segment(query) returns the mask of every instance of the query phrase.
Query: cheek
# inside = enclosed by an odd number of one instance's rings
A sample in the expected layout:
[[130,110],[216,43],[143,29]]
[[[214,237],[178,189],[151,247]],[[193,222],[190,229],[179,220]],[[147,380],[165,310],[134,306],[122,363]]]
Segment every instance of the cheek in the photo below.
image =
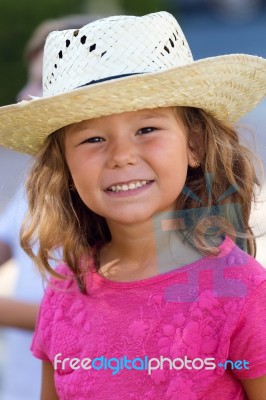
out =
[[162,165],[164,165],[165,173],[166,178],[168,182],[168,185],[172,183],[174,191],[180,192],[185,184],[186,180],[188,167],[189,163],[188,150],[186,143],[182,142],[177,146],[173,146],[168,153],[166,158],[163,160],[161,160]]
[[89,176],[88,174],[81,171],[80,173],[74,174],[72,176],[73,181],[75,185],[77,191],[82,200],[88,205],[89,200],[94,198],[95,189],[96,185],[97,182],[96,182],[92,173]]
[[95,190],[93,190],[94,187],[93,182],[91,179],[87,179],[79,176],[75,179],[75,175],[74,177],[72,177],[75,187],[76,191],[83,202],[87,207],[93,211],[97,212],[97,205],[99,202],[99,200],[96,194]]
[[81,151],[67,151],[66,149],[66,153],[65,155],[67,164],[71,175],[74,182],[78,184],[78,181],[83,181],[90,172],[92,175],[93,167],[93,163],[89,162],[89,158],[84,156]]
[[99,172],[97,168],[97,164],[90,163],[86,162],[81,162],[83,160],[79,160],[80,162],[74,164],[73,163],[69,165],[71,175],[77,191],[79,195],[82,200],[86,205],[88,207],[94,211],[95,206],[99,200]]
[[161,142],[159,143],[151,149],[151,153],[156,161],[161,167],[170,171],[174,171],[176,172],[184,170],[186,172],[189,160],[188,146],[186,140],[186,138],[182,136],[181,138],[177,138],[173,140],[168,143]]

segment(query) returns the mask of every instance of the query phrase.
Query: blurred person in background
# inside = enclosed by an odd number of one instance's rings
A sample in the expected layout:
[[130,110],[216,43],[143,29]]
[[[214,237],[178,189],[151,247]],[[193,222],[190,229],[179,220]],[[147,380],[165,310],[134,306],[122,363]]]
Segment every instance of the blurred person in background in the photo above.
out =
[[[42,281],[32,262],[19,246],[19,233],[22,222],[27,209],[27,203],[23,185],[22,184],[0,217],[0,266],[12,258],[14,259],[18,270],[14,293],[12,298],[0,297],[0,326],[5,328],[5,350],[4,369],[2,375],[2,386],[0,390],[0,400],[35,400],[39,398],[40,388],[41,363],[33,357],[29,349],[35,324],[36,317],[41,299],[44,291]],[[28,79],[26,84],[17,96],[19,100],[29,100],[33,97],[38,97],[42,95],[42,68],[43,48],[47,35],[52,31],[78,28],[98,18],[96,16],[80,15],[73,15],[56,19],[46,20],[37,27],[25,48],[25,58],[28,69]]]

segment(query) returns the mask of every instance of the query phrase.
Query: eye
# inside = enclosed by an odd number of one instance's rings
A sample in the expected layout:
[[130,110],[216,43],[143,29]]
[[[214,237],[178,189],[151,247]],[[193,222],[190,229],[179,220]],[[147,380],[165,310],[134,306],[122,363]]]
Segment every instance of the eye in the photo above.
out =
[[140,129],[138,132],[138,134],[142,134],[143,135],[151,133],[155,131],[156,130],[157,130],[156,128],[152,127],[147,127]]
[[101,137],[90,137],[92,138],[88,138],[81,142],[80,144],[91,143],[99,143],[105,140]]

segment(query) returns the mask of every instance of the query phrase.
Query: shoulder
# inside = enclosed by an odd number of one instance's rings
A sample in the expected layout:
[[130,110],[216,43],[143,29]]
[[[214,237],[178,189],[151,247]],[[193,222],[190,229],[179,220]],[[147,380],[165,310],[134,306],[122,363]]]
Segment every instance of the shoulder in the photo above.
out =
[[224,286],[226,291],[230,291],[230,287],[234,294],[247,299],[256,289],[259,286],[264,282],[266,283],[266,269],[254,258],[242,250],[230,239],[226,238],[223,244],[220,246],[221,252],[217,258],[215,264],[218,271],[216,275],[220,280],[218,284]]
[[227,238],[220,247],[221,251],[219,255],[213,259],[213,264],[209,263],[213,273],[213,286],[215,295],[221,306],[222,313],[220,314],[223,327],[223,334],[221,337],[221,346],[219,349],[219,355],[221,359],[234,360],[246,360],[250,367],[239,370],[235,369],[232,371],[238,379],[251,379],[259,377],[266,373],[266,364],[265,360],[266,348],[266,340],[265,336],[266,322],[266,269],[251,256],[242,250],[231,240]]
[[[39,317],[41,318],[40,323],[46,325],[51,323],[54,315],[59,303],[63,301],[65,297],[71,294],[72,296],[79,291],[74,274],[70,270],[65,264],[60,264],[53,269],[58,275],[58,277],[53,275],[48,281],[43,298],[41,304]],[[47,317],[49,320],[48,322]]]
[[54,269],[55,273],[59,276],[51,276],[47,284],[45,295],[46,299],[56,298],[54,297],[62,298],[65,294],[70,293],[74,293],[79,290],[75,276],[73,272],[69,268],[66,264],[58,264]]
[[77,300],[80,294],[74,274],[69,269],[66,265],[63,264],[56,266],[55,271],[61,276],[59,277],[52,276],[48,283],[40,306],[33,338],[31,349],[35,356],[45,361],[51,360],[52,339],[64,320],[66,312]]
[[[211,273],[209,278],[212,296],[214,296],[222,309],[226,311],[226,321],[227,327],[231,332],[237,324],[238,319],[242,316],[250,318],[250,313],[254,309],[259,311],[252,314],[256,319],[262,307],[266,307],[266,269],[251,256],[242,250],[230,239],[227,237],[220,247],[220,254],[215,257],[209,257],[206,264],[201,267],[203,269],[207,268]],[[208,277],[205,273],[203,286],[206,287],[206,280]],[[205,291],[200,295],[204,298]],[[202,280],[199,276],[199,280],[202,284]]]

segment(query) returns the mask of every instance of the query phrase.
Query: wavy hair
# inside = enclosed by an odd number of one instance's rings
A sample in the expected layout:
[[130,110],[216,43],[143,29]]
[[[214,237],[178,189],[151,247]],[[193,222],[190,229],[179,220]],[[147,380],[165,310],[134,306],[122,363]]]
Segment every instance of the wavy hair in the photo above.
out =
[[249,224],[252,201],[256,201],[255,194],[255,186],[260,186],[256,173],[255,165],[259,166],[258,170],[262,172],[262,164],[257,156],[240,142],[237,130],[230,124],[219,120],[200,109],[185,107],[178,107],[177,111],[189,135],[189,145],[199,158],[201,165],[196,169],[188,167],[187,177],[185,186],[177,201],[177,210],[187,210],[183,215],[188,216],[189,226],[180,229],[185,239],[195,246],[200,253],[204,254],[217,255],[219,249],[212,243],[217,243],[215,238],[228,235],[237,243],[240,248],[255,257],[256,253],[256,244],[255,237]]
[[[201,254],[217,254],[218,250],[205,236],[222,235],[240,239],[240,246],[254,257],[256,249],[255,240],[249,222],[252,201],[254,197],[254,184],[258,185],[251,151],[240,144],[238,134],[232,126],[219,120],[200,109],[187,107],[177,107],[177,111],[188,133],[188,142],[200,161],[201,166],[195,169],[188,166],[187,177],[185,187],[177,200],[177,210],[186,210],[189,223],[183,230],[183,238],[191,242]],[[50,266],[49,260],[54,259],[55,249],[61,249],[63,261],[67,264],[76,277],[81,291],[86,292],[81,261],[95,256],[95,249],[99,243],[103,244],[111,241],[111,235],[105,219],[86,207],[76,191],[71,190],[72,180],[65,158],[64,150],[65,134],[63,128],[48,136],[41,150],[36,157],[26,184],[29,210],[21,230],[21,246],[38,266],[43,276],[47,273],[60,277]],[[219,214],[219,207],[223,209],[223,215]],[[213,224],[220,229],[213,230]]]

